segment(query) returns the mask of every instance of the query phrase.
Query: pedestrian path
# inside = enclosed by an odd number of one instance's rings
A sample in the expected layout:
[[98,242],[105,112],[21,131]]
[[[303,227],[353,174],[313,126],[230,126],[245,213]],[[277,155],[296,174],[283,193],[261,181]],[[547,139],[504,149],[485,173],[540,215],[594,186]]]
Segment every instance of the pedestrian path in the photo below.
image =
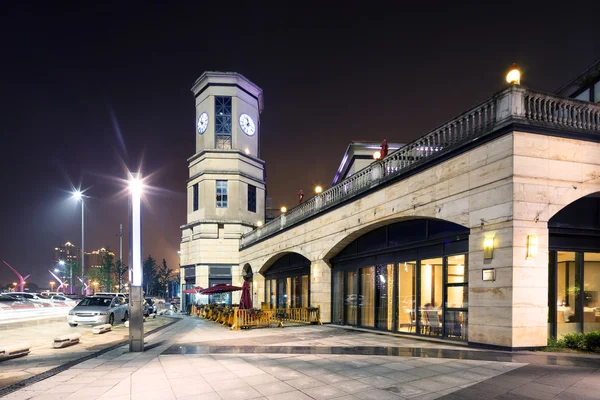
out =
[[[548,398],[566,398],[576,393],[581,396],[600,393],[595,385],[600,366],[598,358],[564,357],[522,353],[516,354],[476,350],[444,343],[435,343],[327,326],[310,326],[231,331],[211,322],[185,316],[181,321],[147,338],[147,350],[143,353],[129,353],[125,347],[114,350],[75,366],[52,377],[9,394],[6,399],[146,399],[220,399],[227,400],[250,399],[288,400],[303,399],[390,399],[523,398],[542,393]],[[584,360],[585,366],[573,366],[573,360]],[[557,384],[558,376],[567,376]],[[536,386],[545,386],[544,390],[536,390]],[[523,357],[520,362],[514,357]]]

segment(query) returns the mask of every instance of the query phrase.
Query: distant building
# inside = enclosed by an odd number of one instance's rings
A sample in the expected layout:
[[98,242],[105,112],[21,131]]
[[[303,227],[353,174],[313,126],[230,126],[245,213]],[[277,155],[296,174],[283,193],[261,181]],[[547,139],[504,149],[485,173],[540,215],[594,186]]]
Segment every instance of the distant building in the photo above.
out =
[[81,249],[77,247],[70,242],[66,242],[65,244],[54,248],[54,252],[53,263],[55,265],[62,261],[66,263],[76,262],[80,262],[81,258]]
[[[361,141],[352,141],[348,146],[344,155],[341,163],[333,180],[332,185],[334,185],[347,178],[366,167],[374,161],[374,154],[377,152],[381,152],[381,142]],[[388,154],[404,146],[404,144],[398,143],[388,143]]]
[[86,252],[85,255],[85,268],[95,267],[99,267],[102,265],[104,256],[108,253],[114,257],[114,253],[106,250],[104,247],[98,250],[94,250],[90,253]]
[[596,62],[584,70],[580,75],[557,91],[557,94],[561,96],[574,98],[578,100],[587,101],[598,104],[600,103],[600,60],[597,60]]

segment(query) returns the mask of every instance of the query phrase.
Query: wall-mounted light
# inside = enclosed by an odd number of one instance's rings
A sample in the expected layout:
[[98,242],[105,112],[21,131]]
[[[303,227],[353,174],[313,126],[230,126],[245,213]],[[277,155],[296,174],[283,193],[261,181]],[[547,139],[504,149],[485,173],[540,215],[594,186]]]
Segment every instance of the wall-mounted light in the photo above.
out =
[[494,236],[490,236],[485,238],[484,243],[484,259],[493,259],[494,241]]
[[245,148],[245,153],[249,155],[250,153],[250,152],[249,148]]
[[315,192],[316,194],[320,194],[323,190],[321,186],[316,186],[315,188]]
[[521,74],[516,64],[513,64],[507,74],[506,79],[509,84],[514,85],[520,85],[520,80]]
[[285,213],[287,212],[287,208],[284,206],[282,206],[280,210],[282,212],[280,213]]
[[375,151],[373,154],[373,159],[376,160],[377,160],[381,159],[381,152],[379,151]]
[[256,227],[261,227],[263,224],[263,222],[259,220],[260,221],[257,221],[256,225],[258,226]]
[[538,239],[537,235],[527,235],[527,259],[534,259],[537,253],[538,247]]

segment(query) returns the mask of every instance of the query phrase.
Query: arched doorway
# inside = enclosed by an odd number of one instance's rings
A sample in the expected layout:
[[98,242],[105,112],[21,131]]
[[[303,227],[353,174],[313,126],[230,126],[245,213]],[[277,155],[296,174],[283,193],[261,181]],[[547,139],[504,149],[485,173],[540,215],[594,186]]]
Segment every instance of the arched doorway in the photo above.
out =
[[569,333],[589,332],[600,329],[600,193],[595,193],[579,199],[565,207],[551,218],[548,223],[549,235],[549,337],[561,337]]
[[265,294],[265,301],[269,304],[271,308],[294,308],[309,307],[310,303],[310,260],[299,254],[295,253],[290,253],[284,255],[276,261],[273,264],[264,274],[266,287]]
[[351,325],[382,330],[467,339],[468,303],[468,245],[469,229],[447,221],[428,219],[418,219],[389,224],[366,233],[348,244],[332,261],[332,323]]

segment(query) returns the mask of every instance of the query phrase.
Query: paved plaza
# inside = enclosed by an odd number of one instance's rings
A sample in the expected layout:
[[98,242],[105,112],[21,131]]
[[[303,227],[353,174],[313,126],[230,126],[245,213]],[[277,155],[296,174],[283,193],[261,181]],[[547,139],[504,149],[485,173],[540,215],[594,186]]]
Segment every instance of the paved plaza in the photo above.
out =
[[148,336],[145,353],[129,353],[126,346],[113,349],[6,395],[4,399],[163,399],[221,399],[226,400],[249,399],[291,400],[300,399],[527,399],[600,399],[600,357],[527,352],[512,353],[473,349],[468,347],[328,326],[294,326],[279,328],[232,331],[215,323],[186,316],[176,323]]

